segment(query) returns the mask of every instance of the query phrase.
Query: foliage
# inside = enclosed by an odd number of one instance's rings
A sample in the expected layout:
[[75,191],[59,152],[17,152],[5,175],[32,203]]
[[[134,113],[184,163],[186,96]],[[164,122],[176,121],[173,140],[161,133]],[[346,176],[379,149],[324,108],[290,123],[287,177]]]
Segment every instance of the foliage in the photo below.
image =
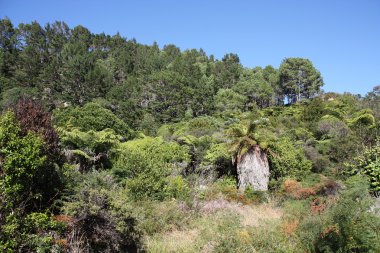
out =
[[1,95],[2,95],[2,100],[0,104],[0,105],[3,109],[10,108],[14,107],[20,99],[24,98],[33,97],[37,95],[38,90],[34,88],[25,87],[27,88],[21,87],[13,87],[15,88],[8,89],[4,91]]
[[57,242],[62,236],[65,226],[64,224],[54,220],[52,216],[46,213],[33,212],[20,219],[16,214],[10,214],[7,218],[6,222],[1,230],[0,249],[4,252],[12,252],[20,250],[27,252],[30,251],[47,252],[54,248],[57,250],[61,250],[61,245],[57,244]]
[[122,138],[121,136],[115,134],[114,129],[105,129],[101,131],[94,131],[82,132],[77,128],[73,128],[69,131],[59,128],[62,145],[66,150],[66,158],[71,162],[79,164],[79,171],[88,171],[91,167],[98,168],[107,168],[111,166],[109,158],[111,151],[111,149],[117,146]]
[[[380,222],[379,218],[369,211],[372,202],[370,197],[364,179],[357,176],[348,179],[346,182],[346,188],[336,202],[328,209],[319,216],[312,215],[305,218],[300,225],[300,229],[298,233],[301,235],[301,240],[306,247],[316,252],[374,252],[378,251],[380,246],[378,242],[378,238],[380,234],[378,227]],[[302,234],[304,231],[310,231],[306,234]]]
[[51,117],[51,113],[46,112],[40,103],[37,102],[30,99],[22,99],[15,105],[14,110],[15,116],[19,123],[21,128],[22,134],[26,135],[28,131],[32,131],[41,136],[45,144],[45,151],[48,156],[49,162],[55,162],[61,165],[62,161],[60,151],[59,142],[59,138],[57,133],[52,124]]
[[1,117],[0,127],[0,131],[1,170],[0,184],[1,188],[2,201],[5,208],[12,208],[16,207],[25,201],[23,206],[27,206],[31,204],[30,201],[36,198],[41,198],[38,194],[42,194],[33,186],[36,186],[36,181],[43,170],[46,160],[46,156],[43,152],[43,143],[41,139],[33,133],[28,133],[24,138],[21,134],[21,129],[12,112],[9,112]]
[[216,144],[212,144],[208,150],[204,158],[204,163],[209,164],[214,164],[223,159],[228,159],[230,158],[227,145],[224,143],[220,143]]
[[[177,182],[170,180],[169,176],[177,171],[189,161],[188,149],[173,142],[166,143],[161,137],[154,138],[146,137],[144,138],[131,141],[121,144],[118,150],[118,154],[115,159],[113,171],[117,178],[126,182],[127,187],[131,193],[132,198],[137,199],[162,199],[174,197],[179,197],[186,188],[185,183],[178,179]],[[177,190],[172,188],[178,186]]]
[[286,176],[301,178],[311,170],[312,164],[309,160],[306,159],[303,149],[299,147],[295,147],[292,143],[288,138],[284,137],[279,139],[271,145],[272,153],[269,157],[270,164],[271,170],[271,177],[277,179],[281,177],[288,177]]
[[247,125],[235,124],[230,127],[227,131],[227,133],[232,140],[231,143],[231,149],[235,158],[240,159],[250,148],[254,146],[258,146],[263,149],[268,149],[268,143],[272,141],[274,137],[271,133],[263,129],[268,126],[269,120],[266,118],[261,118],[254,121],[250,121]]
[[220,89],[217,93],[214,98],[215,107],[217,112],[221,114],[230,115],[241,112],[243,110],[246,98],[230,89]]
[[[68,216],[72,223],[66,238],[69,249],[84,251],[89,250],[97,252],[104,252],[127,251],[135,249],[139,246],[139,233],[136,229],[135,220],[130,211],[128,212],[121,212],[113,206],[116,205],[117,197],[121,193],[125,199],[125,194],[123,188],[117,185],[112,176],[108,173],[100,173],[95,171],[88,174],[86,178],[81,183],[77,185],[75,192],[64,204],[63,208],[64,214]],[[124,206],[129,204],[124,202]]]
[[322,118],[317,124],[317,129],[319,136],[320,134],[320,139],[336,138],[340,138],[345,137],[349,134],[349,129],[345,123],[339,119],[333,116],[329,115],[326,115],[322,117]]
[[[367,183],[356,176],[348,180],[343,187],[340,181],[353,174],[366,175],[374,196],[379,192],[379,151],[376,139],[380,132],[379,93],[380,87],[376,87],[364,97],[347,93],[342,94],[321,92],[322,76],[309,59],[285,58],[278,69],[271,66],[249,68],[243,67],[237,54],[229,53],[220,60],[202,50],[188,49],[182,51],[174,45],[145,45],[118,35],[95,34],[82,26],[70,27],[62,21],[42,26],[37,22],[15,26],[8,18],[0,20],[0,105],[2,109],[13,108],[0,118],[0,252],[134,252],[138,251],[163,252],[378,252],[379,222],[367,192]],[[255,192],[250,186],[243,192],[237,189],[236,166],[240,158],[253,147],[262,149],[269,156],[272,184],[270,192]]]
[[301,58],[287,58],[282,61],[279,71],[280,73],[280,85],[284,95],[287,96],[289,102],[292,103],[299,101],[303,98],[310,98],[318,92],[320,88],[323,84],[323,80],[319,71],[315,69],[311,61],[307,59]]
[[59,192],[62,186],[60,175],[56,168],[49,164],[47,160],[46,148],[42,139],[32,132],[22,134],[22,130],[13,112],[9,111],[0,118],[0,157],[1,163],[0,172],[0,200],[1,206],[0,210],[1,214],[0,219],[0,249],[10,251],[24,248],[27,250],[42,249],[49,248],[53,243],[53,238],[50,232],[56,230],[58,225],[52,221],[44,214],[31,211],[39,211],[50,205]]
[[86,132],[91,130],[96,131],[100,131],[104,130],[108,128],[114,129],[115,132],[127,138],[131,138],[133,134],[129,127],[121,120],[114,115],[110,110],[106,109],[95,103],[88,103],[82,107],[70,107],[66,109],[58,110],[54,112],[54,122],[56,126],[63,127],[76,127],[80,130]]
[[358,174],[367,176],[370,182],[369,183],[371,192],[377,195],[380,193],[380,146],[378,142],[376,146],[370,147],[365,149],[362,154],[354,158],[352,163],[346,163],[346,173],[349,175],[353,175]]
[[268,68],[263,69],[259,68],[251,69],[244,69],[242,72],[238,82],[231,88],[235,91],[241,95],[246,97],[245,104],[245,108],[253,108],[256,104],[261,108],[269,106],[273,104],[274,95],[274,91],[277,81],[277,76],[278,74],[276,70],[268,71],[267,72]]

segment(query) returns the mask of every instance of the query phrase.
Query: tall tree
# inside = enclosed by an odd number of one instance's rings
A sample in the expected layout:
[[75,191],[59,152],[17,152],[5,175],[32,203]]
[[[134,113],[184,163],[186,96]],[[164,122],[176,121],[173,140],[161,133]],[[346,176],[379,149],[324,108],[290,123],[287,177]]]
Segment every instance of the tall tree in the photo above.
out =
[[0,22],[0,81],[1,85],[0,90],[0,94],[2,91],[2,89],[9,88],[12,86],[12,80],[14,73],[15,68],[15,64],[17,57],[18,53],[17,48],[16,31],[13,26],[13,25],[9,19],[2,19]]
[[181,120],[185,115],[185,113],[190,103],[191,91],[186,78],[178,73],[173,71],[161,71],[150,76],[148,83],[145,86],[142,99],[142,106],[147,107],[158,120],[165,123],[172,121],[176,122]]
[[320,87],[324,85],[322,77],[319,71],[315,68],[310,60],[303,58],[287,58],[282,61],[279,71],[280,71],[280,86],[282,91],[284,95],[290,103],[294,103],[304,98],[309,98],[311,97],[320,91]]
[[265,79],[263,71],[261,68],[256,68],[252,70],[250,69],[244,69],[241,74],[238,82],[233,86],[233,90],[242,95],[247,97],[246,103],[245,105],[245,109],[251,109],[255,104],[262,108],[269,106],[273,104],[274,96],[274,92],[272,87],[270,83]]
[[45,31],[38,22],[33,22],[30,24],[20,24],[18,31],[18,38],[20,41],[20,47],[21,51],[19,55],[19,60],[17,66],[16,78],[22,86],[31,87],[36,87],[41,84],[40,75],[43,69],[47,65],[48,59],[47,40]]

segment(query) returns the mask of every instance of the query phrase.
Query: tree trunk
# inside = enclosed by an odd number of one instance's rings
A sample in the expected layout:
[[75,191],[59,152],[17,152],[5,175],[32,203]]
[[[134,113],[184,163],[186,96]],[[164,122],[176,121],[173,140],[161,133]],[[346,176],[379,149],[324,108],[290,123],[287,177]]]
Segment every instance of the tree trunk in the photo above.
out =
[[239,190],[243,190],[250,185],[254,190],[260,191],[264,191],[268,190],[268,185],[270,173],[269,170],[269,165],[266,152],[265,152],[257,145],[251,148],[236,161],[237,165],[238,184]]

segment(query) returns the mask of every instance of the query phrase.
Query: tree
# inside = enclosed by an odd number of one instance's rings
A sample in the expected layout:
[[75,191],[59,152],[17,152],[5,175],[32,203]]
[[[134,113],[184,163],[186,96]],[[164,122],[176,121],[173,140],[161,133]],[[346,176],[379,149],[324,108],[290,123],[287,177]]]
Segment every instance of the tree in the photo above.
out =
[[229,130],[229,134],[232,139],[231,148],[233,152],[233,162],[237,169],[238,183],[239,189],[243,190],[249,186],[256,190],[264,191],[269,189],[268,187],[270,172],[266,147],[265,143],[260,141],[256,134],[257,129],[260,125],[265,124],[266,119],[254,121],[249,123],[248,127],[242,126],[235,126]]
[[16,35],[16,31],[13,26],[13,25],[9,19],[2,19],[0,22],[0,82],[2,87],[0,87],[0,94],[3,89],[12,87],[14,85],[12,81],[14,74],[15,68],[15,64],[18,54],[16,49],[17,45]]
[[18,37],[21,50],[19,54],[18,64],[17,65],[18,67],[15,76],[16,78],[22,86],[31,87],[35,87],[41,85],[41,76],[42,71],[47,64],[49,59],[48,57],[46,31],[40,25],[38,22],[33,22],[30,24],[20,24],[18,30]]
[[242,67],[240,63],[240,60],[237,54],[230,53],[228,54],[227,54],[223,57],[221,62],[217,62],[216,66],[217,74],[218,78],[219,76],[219,80],[223,88],[231,88],[239,79],[240,73],[242,69]]
[[251,109],[255,104],[261,108],[270,106],[273,102],[274,94],[273,88],[272,88],[270,83],[268,82],[264,76],[264,72],[261,68],[257,68],[252,70],[250,69],[245,69],[243,70],[239,80],[233,87],[232,89],[238,93],[242,95],[247,97],[245,109]]
[[243,109],[247,99],[245,96],[241,95],[230,89],[219,89],[217,93],[214,97],[215,108],[218,113],[225,115],[229,115],[235,113],[240,113]]
[[65,44],[61,54],[62,63],[59,69],[60,81],[60,88],[65,99],[66,99],[73,103],[82,105],[89,101],[92,96],[95,87],[90,87],[97,84],[90,84],[87,79],[90,71],[94,69],[94,60],[88,50],[86,44],[75,41],[74,42]]
[[280,75],[280,85],[282,92],[287,98],[288,102],[293,103],[297,102],[304,98],[309,98],[315,95],[319,91],[321,86],[323,86],[323,80],[321,75],[319,71],[315,68],[310,60],[303,58],[287,58],[282,61],[279,69]]
[[177,72],[165,70],[154,74],[150,76],[146,89],[143,94],[143,102],[142,100],[143,107],[147,107],[158,120],[164,123],[172,121],[176,122],[183,118],[190,102],[191,92],[186,78]]

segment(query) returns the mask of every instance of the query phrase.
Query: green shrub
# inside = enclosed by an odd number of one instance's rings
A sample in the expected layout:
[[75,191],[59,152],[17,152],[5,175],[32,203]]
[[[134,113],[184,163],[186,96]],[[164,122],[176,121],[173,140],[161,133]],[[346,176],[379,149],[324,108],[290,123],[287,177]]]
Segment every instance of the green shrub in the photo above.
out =
[[[72,251],[77,250],[81,252],[122,252],[132,250],[138,248],[140,244],[140,234],[136,227],[136,221],[130,211],[131,207],[126,193],[124,188],[117,184],[112,175],[107,171],[98,172],[94,171],[88,173],[76,187],[72,195],[66,198],[62,206],[63,213],[73,221],[66,236],[68,249]],[[122,204],[123,209],[119,208]]]
[[190,194],[190,189],[187,182],[186,181],[182,176],[170,176],[166,178],[166,183],[164,191],[166,192],[167,196],[172,198],[179,199],[186,199]]
[[56,244],[56,240],[63,237],[63,233],[65,230],[65,224],[53,220],[52,216],[46,213],[32,212],[21,218],[16,212],[7,216],[5,224],[2,225],[0,241],[0,250],[3,252],[50,252],[54,248],[58,249],[61,247]]
[[170,180],[167,178],[172,174],[178,174],[182,168],[180,167],[186,167],[189,161],[188,148],[173,142],[166,142],[160,137],[155,138],[148,137],[131,141],[121,144],[117,151],[115,151],[116,157],[114,163],[113,173],[118,179],[125,182],[130,192],[133,199],[146,199],[148,198],[161,200],[167,198],[175,197],[176,193],[169,186]]
[[41,139],[33,133],[29,133],[24,137],[21,136],[21,131],[14,117],[13,113],[9,112],[1,117],[0,126],[0,154],[2,162],[1,167],[2,172],[0,176],[0,192],[3,197],[4,204],[8,207],[12,207],[16,206],[30,196],[33,198],[38,197],[32,193],[32,187],[38,173],[41,173],[46,161],[46,157],[43,151],[43,143]]
[[281,177],[293,177],[300,178],[309,173],[312,167],[311,161],[307,160],[304,153],[303,148],[295,147],[291,141],[287,138],[280,138],[277,142],[273,143],[270,147],[271,151],[269,157],[270,166],[271,170],[271,177],[277,179]]
[[91,130],[96,131],[101,131],[107,129],[107,128],[112,129],[118,134],[130,139],[134,134],[127,124],[125,123],[110,111],[111,110],[106,109],[95,103],[88,103],[81,107],[71,107],[64,109],[58,109],[54,111],[54,121],[55,125],[61,127],[66,128],[75,127],[82,131],[86,132]]
[[361,174],[366,176],[369,178],[370,188],[371,192],[377,195],[380,193],[380,144],[378,143],[374,147],[366,148],[363,153],[359,156],[355,157],[352,163],[347,163],[346,166],[345,172],[349,175]]

